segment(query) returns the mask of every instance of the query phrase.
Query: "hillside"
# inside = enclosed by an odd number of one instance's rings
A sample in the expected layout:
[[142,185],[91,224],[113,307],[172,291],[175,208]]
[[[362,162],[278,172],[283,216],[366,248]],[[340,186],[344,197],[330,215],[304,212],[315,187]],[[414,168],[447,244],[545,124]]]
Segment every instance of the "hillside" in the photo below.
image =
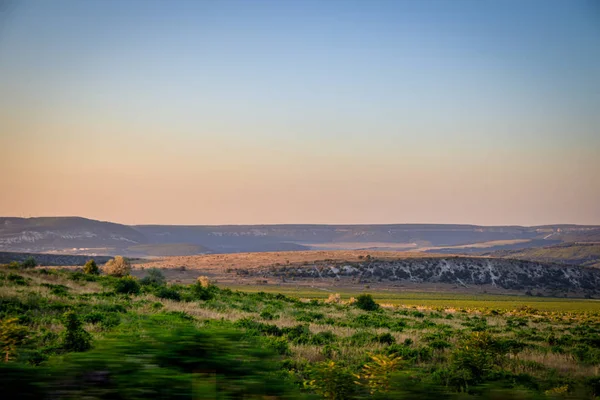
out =
[[485,254],[494,257],[507,257],[517,259],[547,262],[553,262],[574,265],[580,265],[600,268],[600,243],[567,243],[558,245],[538,248],[531,248],[512,251],[498,251]]
[[600,294],[600,270],[592,268],[503,258],[437,255],[419,252],[316,251],[297,252],[245,253],[181,257],[169,257],[153,260],[141,260],[135,264],[136,269],[158,268],[168,273],[171,278],[182,282],[191,281],[199,274],[204,274],[224,283],[240,285],[257,284],[300,287],[317,286],[329,291],[344,288],[358,289],[367,285],[374,288],[396,291],[408,286],[415,290],[440,290],[452,292],[462,292],[480,288],[496,293],[520,293],[533,292],[545,295],[570,295],[579,296]]
[[569,241],[593,241],[600,235],[600,226],[557,225],[536,227],[423,224],[355,225],[243,225],[197,226],[143,225],[131,226],[76,217],[53,217],[49,218],[0,218],[0,251],[101,255],[158,256],[218,253],[320,250],[367,250],[372,251],[387,250],[402,251],[411,250],[453,253],[471,253],[478,251],[511,250],[521,248],[538,247]]
[[0,250],[5,251],[30,252],[62,252],[66,250],[72,254],[100,254],[111,253],[106,249],[113,249],[117,252],[132,245],[143,244],[147,242],[147,238],[141,233],[129,226],[108,222],[97,221],[76,217],[58,217],[54,218],[0,218]]
[[511,290],[524,291],[538,290],[547,293],[565,293],[569,292],[591,294],[600,294],[600,270],[596,269],[520,260],[466,257],[431,257],[429,258],[411,258],[392,260],[382,260],[374,259],[357,262],[325,262],[306,265],[290,265],[275,267],[266,267],[249,270],[241,270],[237,272],[253,276],[274,277],[285,279],[302,279],[339,280],[349,277],[360,283],[405,282],[424,284],[438,283],[459,285],[465,287],[487,285]]

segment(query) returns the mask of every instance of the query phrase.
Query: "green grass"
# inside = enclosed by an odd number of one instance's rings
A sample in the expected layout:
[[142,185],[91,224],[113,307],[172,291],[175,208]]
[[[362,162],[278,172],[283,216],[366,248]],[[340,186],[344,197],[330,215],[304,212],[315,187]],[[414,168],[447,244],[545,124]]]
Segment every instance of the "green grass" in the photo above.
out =
[[387,290],[383,291],[375,289],[353,290],[342,289],[326,290],[305,287],[297,289],[287,286],[280,286],[276,287],[256,285],[252,286],[234,285],[227,285],[230,289],[252,292],[280,293],[301,298],[314,299],[325,299],[333,293],[339,293],[344,301],[366,292],[372,294],[375,300],[380,303],[395,305],[420,306],[436,308],[462,308],[485,309],[513,309],[525,306],[546,311],[575,312],[600,312],[600,300],[590,299],[579,299],[547,297],[536,297],[520,295],[467,294],[459,293],[437,292],[421,292],[405,291],[391,292]]
[[516,296],[370,291],[376,301],[390,307],[378,307],[366,295],[357,304],[346,301],[368,291],[341,291],[341,301],[324,301],[332,292],[308,288],[297,290],[291,287],[243,286],[243,290],[214,286],[166,284],[161,279],[141,281],[128,277],[89,276],[77,271],[0,268],[0,343],[8,355],[8,362],[0,362],[0,385],[6,398],[55,398],[57,393],[68,399],[80,398],[83,392],[90,399],[288,398],[386,399],[390,398],[457,399],[466,393],[468,399],[513,398],[544,398],[546,393],[565,392],[572,398],[593,398],[600,395],[600,312],[597,301]]

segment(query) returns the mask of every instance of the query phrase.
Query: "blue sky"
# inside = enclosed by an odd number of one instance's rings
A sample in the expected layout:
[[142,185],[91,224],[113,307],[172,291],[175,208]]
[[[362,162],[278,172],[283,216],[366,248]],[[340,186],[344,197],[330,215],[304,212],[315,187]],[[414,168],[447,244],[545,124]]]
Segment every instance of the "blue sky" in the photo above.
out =
[[[0,201],[0,214],[74,214],[136,223],[425,222],[517,223],[522,224],[566,222],[600,223],[600,180],[596,176],[600,168],[600,7],[591,1],[487,1],[483,0],[423,1],[40,1],[15,2],[0,31],[0,145],[9,150],[6,168],[25,150],[35,156],[35,163],[4,178],[14,194]],[[63,200],[79,192],[98,197],[101,187],[113,187],[146,200],[134,211],[121,202],[73,204]],[[210,198],[176,208],[168,197],[153,199],[158,190],[179,197]],[[375,195],[354,194],[355,187],[366,187]],[[35,191],[56,202],[30,199]],[[336,195],[349,198],[341,210]],[[73,169],[85,153],[86,166]],[[46,183],[58,177],[60,189]],[[306,194],[321,201],[301,200]]]

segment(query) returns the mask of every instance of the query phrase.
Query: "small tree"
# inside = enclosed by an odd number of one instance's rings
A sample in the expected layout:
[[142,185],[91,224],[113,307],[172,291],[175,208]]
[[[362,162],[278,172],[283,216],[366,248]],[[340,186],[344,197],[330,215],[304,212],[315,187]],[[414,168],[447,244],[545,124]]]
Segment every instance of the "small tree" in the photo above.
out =
[[72,311],[68,311],[63,315],[64,323],[66,329],[63,335],[63,348],[66,350],[76,352],[82,352],[91,348],[91,335],[83,329],[82,324],[77,315],[77,314]]
[[162,272],[157,268],[152,268],[147,271],[147,275],[139,281],[142,285],[157,286],[162,286],[166,285],[166,279]]
[[115,256],[115,258],[109,261],[105,264],[103,269],[105,273],[111,276],[118,277],[123,277],[129,275],[131,270],[131,265],[128,259],[121,256]]
[[9,361],[12,354],[16,352],[16,347],[25,341],[28,332],[26,327],[22,326],[17,323],[18,319],[16,318],[11,318],[0,322],[0,344],[5,355],[5,362]]
[[362,373],[354,376],[360,380],[356,383],[363,385],[369,389],[371,395],[378,393],[386,393],[390,391],[390,379],[392,374],[399,369],[401,361],[401,357],[388,356],[383,354],[379,355],[371,355],[372,362],[364,364]]
[[337,364],[333,361],[316,363],[309,372],[312,379],[304,382],[304,385],[315,392],[324,399],[340,400],[350,398],[354,391],[355,387],[352,379],[352,375],[348,369]]
[[100,271],[94,259],[89,259],[86,263],[83,268],[83,270],[85,274],[94,275],[98,275]]
[[32,257],[27,257],[21,264],[21,266],[24,268],[34,268],[38,265],[37,264],[36,260]]
[[115,284],[115,292],[121,294],[131,294],[135,295],[139,294],[140,290],[140,285],[134,277],[130,276],[126,276],[118,280]]
[[361,309],[367,311],[374,311],[378,309],[379,309],[379,305],[375,302],[370,294],[365,294],[358,296],[356,300],[356,306]]

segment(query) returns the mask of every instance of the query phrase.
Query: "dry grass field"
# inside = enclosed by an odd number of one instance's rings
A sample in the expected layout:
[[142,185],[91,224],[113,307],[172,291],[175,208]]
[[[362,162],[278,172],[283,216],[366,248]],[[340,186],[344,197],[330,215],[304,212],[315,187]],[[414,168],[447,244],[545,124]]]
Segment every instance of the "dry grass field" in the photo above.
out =
[[344,261],[355,262],[370,256],[382,260],[392,260],[410,258],[450,257],[447,255],[427,254],[419,252],[375,251],[347,250],[331,250],[327,251],[298,251],[276,252],[220,254],[166,257],[156,259],[139,261],[135,263],[135,268],[163,268],[167,269],[184,267],[188,269],[200,270],[207,273],[218,274],[223,272],[230,268],[237,269],[241,268],[250,269],[268,266],[275,266],[291,264],[317,263],[321,261],[333,261],[340,262]]

